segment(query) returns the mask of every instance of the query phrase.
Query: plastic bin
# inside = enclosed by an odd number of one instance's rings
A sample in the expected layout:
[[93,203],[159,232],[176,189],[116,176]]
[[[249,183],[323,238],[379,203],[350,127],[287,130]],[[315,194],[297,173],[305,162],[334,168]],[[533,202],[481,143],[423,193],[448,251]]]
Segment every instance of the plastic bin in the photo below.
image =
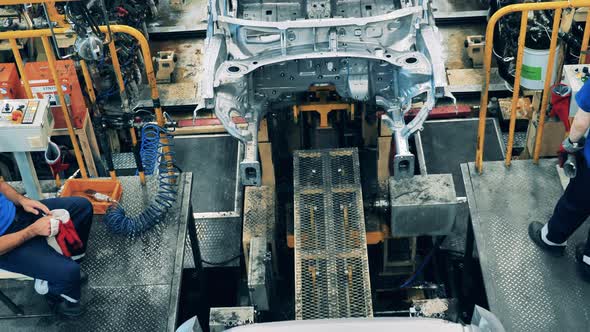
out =
[[66,182],[62,191],[61,197],[66,197],[77,196],[87,198],[92,203],[94,214],[105,214],[108,207],[113,203],[107,202],[98,201],[91,196],[85,193],[88,189],[107,195],[116,201],[119,201],[122,195],[122,188],[121,184],[118,180],[106,179],[71,179]]

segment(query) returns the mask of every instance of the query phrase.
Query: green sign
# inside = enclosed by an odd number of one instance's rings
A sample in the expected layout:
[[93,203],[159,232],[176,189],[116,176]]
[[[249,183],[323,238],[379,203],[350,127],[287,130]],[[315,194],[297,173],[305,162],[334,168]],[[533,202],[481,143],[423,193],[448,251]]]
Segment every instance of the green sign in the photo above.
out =
[[536,67],[530,66],[523,64],[522,67],[521,76],[524,78],[531,80],[537,80],[537,81],[541,80],[542,72],[542,67]]

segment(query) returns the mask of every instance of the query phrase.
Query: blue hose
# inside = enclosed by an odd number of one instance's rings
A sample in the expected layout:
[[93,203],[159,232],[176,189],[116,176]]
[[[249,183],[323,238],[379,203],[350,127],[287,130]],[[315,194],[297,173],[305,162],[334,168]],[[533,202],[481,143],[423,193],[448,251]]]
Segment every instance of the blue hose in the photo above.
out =
[[159,127],[149,124],[142,128],[141,133],[141,145],[140,154],[142,162],[144,169],[145,175],[153,175],[156,169],[156,165],[159,161],[160,157],[160,148],[162,144],[160,140],[160,132]]
[[417,277],[422,273],[424,269],[429,263],[436,251],[440,246],[446,237],[446,234],[445,236],[439,237],[435,243],[433,247],[422,263],[414,273],[414,274],[407,279],[403,284],[399,286],[400,289],[409,287],[409,286],[413,284]]
[[112,205],[108,210],[104,218],[104,222],[110,232],[117,234],[133,236],[139,235],[150,229],[163,220],[169,208],[171,208],[177,197],[177,186],[179,178],[179,169],[175,166],[174,153],[171,151],[174,145],[171,133],[166,129],[153,124],[147,124],[142,128],[141,145],[140,153],[144,170],[146,175],[153,175],[157,166],[158,174],[158,190],[154,199],[151,203],[143,212],[136,216],[127,216],[124,208],[117,204]]

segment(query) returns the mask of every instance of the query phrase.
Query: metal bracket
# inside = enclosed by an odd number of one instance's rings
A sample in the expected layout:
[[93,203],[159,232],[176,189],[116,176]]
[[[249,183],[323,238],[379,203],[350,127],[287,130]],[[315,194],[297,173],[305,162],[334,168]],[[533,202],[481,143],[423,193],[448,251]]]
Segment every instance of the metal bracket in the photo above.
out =
[[262,182],[261,177],[261,168],[260,163],[258,160],[258,137],[257,133],[258,127],[258,120],[253,123],[249,123],[248,128],[250,132],[255,131],[252,135],[252,140],[245,142],[245,148],[244,159],[240,163],[239,167],[240,171],[240,178],[244,186],[260,186]]

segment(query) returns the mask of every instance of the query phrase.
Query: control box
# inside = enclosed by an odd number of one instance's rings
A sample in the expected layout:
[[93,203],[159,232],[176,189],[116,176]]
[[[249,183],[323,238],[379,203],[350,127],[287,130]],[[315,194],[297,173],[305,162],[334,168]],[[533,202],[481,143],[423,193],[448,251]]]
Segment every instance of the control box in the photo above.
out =
[[563,68],[564,78],[563,83],[569,86],[572,90],[570,104],[569,117],[574,117],[579,108],[575,99],[575,96],[585,83],[586,81],[590,79],[590,65],[565,65]]
[[49,109],[49,103],[48,99],[7,99],[5,100],[0,100],[0,152],[18,152],[43,151],[47,148],[49,138],[54,125],[54,120],[52,114]]
[[[75,65],[73,60],[61,60],[56,62],[56,68],[59,78],[59,84],[65,96],[66,103],[70,112],[70,116],[74,127],[79,129],[83,127],[84,120],[88,113],[86,105],[76,71]],[[51,110],[55,119],[55,129],[66,128],[66,124],[63,114],[53,78],[47,62],[28,62],[25,66],[25,72],[34,97],[40,99],[48,96],[50,102]]]

